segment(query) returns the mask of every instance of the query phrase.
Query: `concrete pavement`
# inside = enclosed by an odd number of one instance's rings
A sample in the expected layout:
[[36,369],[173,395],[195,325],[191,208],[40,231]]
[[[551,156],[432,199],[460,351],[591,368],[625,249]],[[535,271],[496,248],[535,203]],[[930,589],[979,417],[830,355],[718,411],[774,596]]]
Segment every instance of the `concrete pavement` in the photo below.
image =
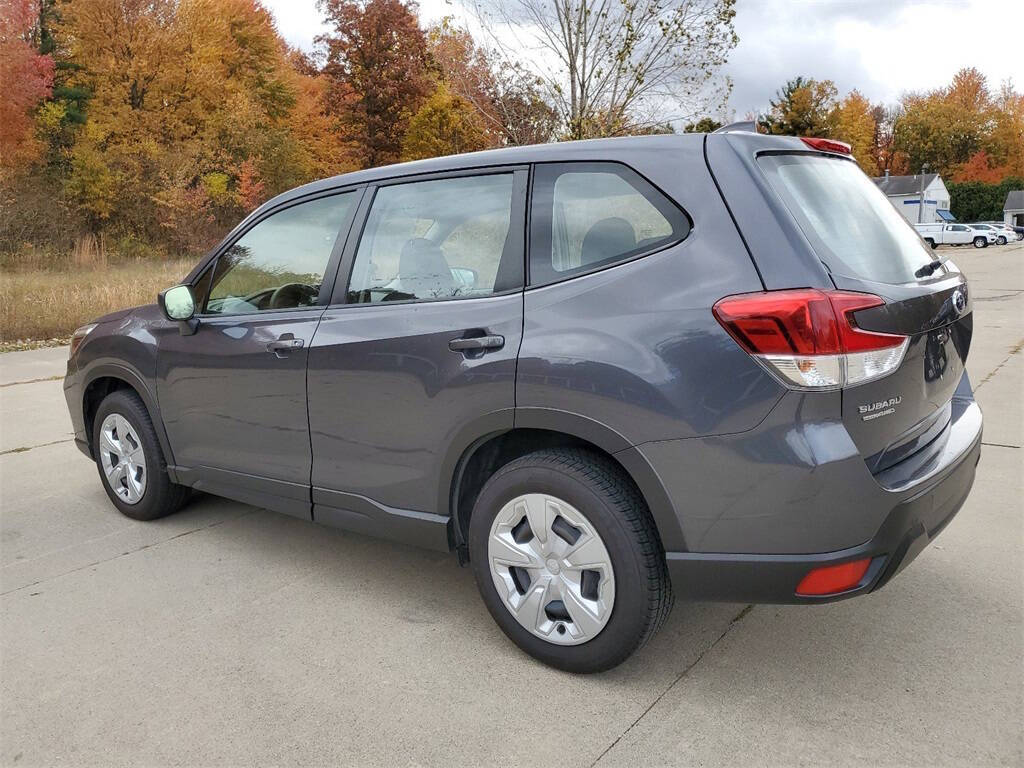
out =
[[118,515],[101,490],[95,468],[73,447],[59,380],[66,350],[0,354],[0,762],[4,765],[247,765],[251,764],[592,766],[693,764],[1020,765],[1024,759],[1024,601],[1022,504],[1024,352],[1024,244],[952,254],[970,278],[975,302],[975,334],[968,367],[986,417],[985,445],[973,493],[960,514],[914,564],[876,595],[817,608],[679,603],[663,632],[629,662],[607,674],[580,678],[550,670],[518,652],[494,625],[480,601],[469,570],[456,568],[453,558],[326,529],[233,502],[202,496],[177,515],[154,523],[136,523]]

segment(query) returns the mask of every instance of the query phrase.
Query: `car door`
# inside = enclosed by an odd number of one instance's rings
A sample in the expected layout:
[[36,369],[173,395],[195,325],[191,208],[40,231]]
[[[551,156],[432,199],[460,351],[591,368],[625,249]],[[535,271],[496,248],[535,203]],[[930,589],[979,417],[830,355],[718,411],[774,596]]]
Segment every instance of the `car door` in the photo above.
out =
[[446,458],[467,434],[511,428],[515,401],[515,365],[522,332],[526,169],[502,169],[384,183],[367,190],[368,209],[358,243],[351,243],[343,261],[333,302],[324,314],[310,350],[308,377],[314,511],[316,521],[401,538],[396,532],[385,530],[396,520],[425,522],[418,543],[447,547],[443,519],[447,512]]
[[226,246],[197,278],[193,287],[201,310],[194,333],[180,333],[176,324],[168,324],[158,338],[158,399],[180,477],[195,487],[308,518],[311,457],[306,400],[306,368],[309,346],[326,305],[341,252],[361,190],[350,190],[292,202],[268,212]]

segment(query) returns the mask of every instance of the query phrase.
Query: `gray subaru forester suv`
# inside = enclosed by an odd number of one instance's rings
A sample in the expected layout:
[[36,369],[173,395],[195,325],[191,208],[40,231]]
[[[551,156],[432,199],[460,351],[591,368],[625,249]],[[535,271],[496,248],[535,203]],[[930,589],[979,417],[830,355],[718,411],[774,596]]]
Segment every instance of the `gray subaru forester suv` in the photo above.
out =
[[938,260],[838,142],[728,131],[714,134],[625,138],[504,149],[360,171],[313,183],[278,196],[252,213],[157,304],[113,313],[75,332],[64,386],[78,445],[96,464],[107,495],[122,514],[144,521],[174,512],[195,488],[333,527],[450,552],[472,566],[484,603],[502,630],[524,651],[555,667],[584,673],[611,668],[643,645],[665,620],[675,599],[813,604],[872,592],[906,566],[958,511],[973,484],[983,422],[964,367],[972,334],[972,306],[966,280],[951,262]]

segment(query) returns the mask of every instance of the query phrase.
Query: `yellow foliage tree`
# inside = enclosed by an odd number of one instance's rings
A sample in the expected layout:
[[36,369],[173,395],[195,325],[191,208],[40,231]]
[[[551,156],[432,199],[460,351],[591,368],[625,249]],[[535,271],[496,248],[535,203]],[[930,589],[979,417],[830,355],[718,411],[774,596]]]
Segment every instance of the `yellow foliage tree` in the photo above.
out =
[[877,125],[872,105],[858,90],[852,90],[835,109],[833,133],[834,137],[851,145],[854,156],[866,174],[872,176],[878,175],[879,170],[872,150],[875,146]]
[[406,160],[412,160],[480,150],[489,146],[488,137],[473,106],[460,96],[453,94],[446,84],[441,83],[410,121],[403,143],[402,157]]

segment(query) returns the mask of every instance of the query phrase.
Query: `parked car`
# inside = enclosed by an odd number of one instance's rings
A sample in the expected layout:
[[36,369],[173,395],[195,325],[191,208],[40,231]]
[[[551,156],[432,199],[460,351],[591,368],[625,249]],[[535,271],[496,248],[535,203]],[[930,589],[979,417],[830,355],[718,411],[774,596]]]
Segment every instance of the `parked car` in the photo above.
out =
[[971,244],[977,248],[982,248],[997,242],[997,237],[994,231],[983,231],[971,225],[956,223],[939,223],[914,224],[913,227],[925,242],[933,249],[939,244],[960,245]]
[[[504,149],[360,171],[298,187],[257,208],[155,305],[117,311],[75,331],[64,387],[77,445],[93,461],[111,503],[127,517],[147,521],[176,511],[196,488],[325,525],[450,552],[472,567],[485,605],[508,638],[544,663],[581,673],[607,669],[629,657],[663,624],[675,598],[812,605],[876,591],[906,566],[955,516],[973,485],[983,421],[964,366],[972,338],[972,303],[967,281],[952,263],[939,261],[838,142],[727,131],[709,135],[638,137]],[[425,573],[420,599],[438,602]]]
[[991,234],[995,239],[995,243],[999,245],[1005,245],[1010,239],[1015,239],[1015,234],[1008,233],[1002,226],[998,226],[981,223],[973,223],[969,225],[975,230],[985,233],[986,235]]
[[1024,240],[1024,227],[1016,228],[1003,222],[996,221],[994,222],[982,222],[985,224],[992,227],[997,233],[1001,232],[1005,235],[1006,241],[999,244],[1004,244],[1015,241]]

